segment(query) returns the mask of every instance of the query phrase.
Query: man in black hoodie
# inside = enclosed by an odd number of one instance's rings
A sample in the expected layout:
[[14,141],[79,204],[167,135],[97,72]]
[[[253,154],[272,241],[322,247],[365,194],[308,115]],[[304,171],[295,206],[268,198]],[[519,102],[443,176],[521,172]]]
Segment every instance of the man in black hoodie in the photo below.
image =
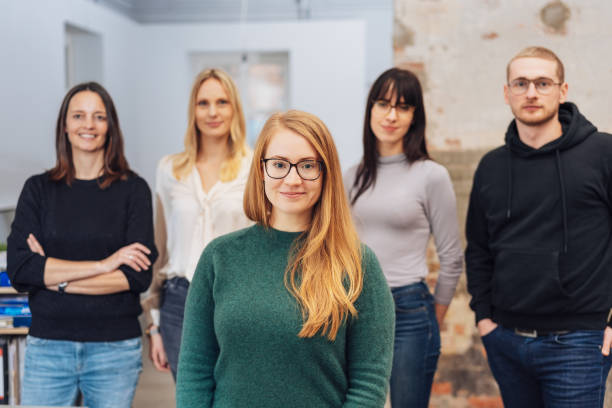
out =
[[478,329],[487,352],[490,367],[499,385],[506,408],[555,407],[602,407],[606,380],[611,365],[610,346],[612,335],[608,315],[612,306],[612,136],[598,131],[578,110],[575,105],[566,101],[568,86],[564,81],[563,64],[552,51],[538,46],[523,49],[507,66],[507,83],[504,87],[505,99],[515,118],[508,127],[504,145],[486,154],[482,159],[474,176],[466,227],[468,245],[466,251],[468,290],[472,296],[471,307],[475,312]]

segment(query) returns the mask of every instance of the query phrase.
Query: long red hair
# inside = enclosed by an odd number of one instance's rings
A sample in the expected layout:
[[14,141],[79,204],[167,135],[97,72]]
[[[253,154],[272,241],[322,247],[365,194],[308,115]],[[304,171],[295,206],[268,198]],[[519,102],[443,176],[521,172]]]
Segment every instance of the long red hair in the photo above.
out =
[[312,337],[320,332],[331,340],[335,339],[339,329],[348,316],[357,316],[357,311],[354,304],[362,290],[363,282],[361,246],[352,219],[343,184],[338,154],[329,130],[319,118],[306,112],[292,110],[285,113],[278,113],[271,116],[265,124],[256,143],[253,160],[244,196],[244,209],[248,218],[266,227],[270,226],[270,214],[272,206],[265,195],[263,181],[264,177],[261,161],[271,138],[280,129],[288,129],[304,137],[313,147],[324,163],[323,182],[321,196],[314,208],[311,223],[300,246],[296,248],[288,262],[284,283],[301,307],[304,323],[298,335],[302,337]]

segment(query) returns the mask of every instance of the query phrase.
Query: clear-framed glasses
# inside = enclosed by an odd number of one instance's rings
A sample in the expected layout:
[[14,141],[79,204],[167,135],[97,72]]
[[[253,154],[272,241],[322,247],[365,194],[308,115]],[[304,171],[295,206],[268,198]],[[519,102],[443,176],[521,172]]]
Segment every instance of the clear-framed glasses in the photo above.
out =
[[389,113],[391,109],[395,109],[397,114],[402,116],[410,114],[414,108],[410,105],[405,103],[397,103],[394,105],[391,104],[390,101],[383,99],[374,100],[373,109],[377,114],[385,115]]
[[510,81],[508,85],[510,90],[512,94],[517,95],[521,95],[525,94],[528,90],[531,83],[533,83],[537,92],[542,95],[547,95],[551,93],[554,87],[562,84],[563,83],[558,83],[553,80],[545,77],[541,77],[536,79],[518,78]]
[[292,163],[287,160],[278,158],[269,158],[261,160],[263,161],[265,170],[269,177],[276,179],[281,179],[287,176],[291,170],[292,167],[295,167],[300,178],[311,181],[319,178],[323,168],[323,162],[316,160],[303,160],[296,163]]

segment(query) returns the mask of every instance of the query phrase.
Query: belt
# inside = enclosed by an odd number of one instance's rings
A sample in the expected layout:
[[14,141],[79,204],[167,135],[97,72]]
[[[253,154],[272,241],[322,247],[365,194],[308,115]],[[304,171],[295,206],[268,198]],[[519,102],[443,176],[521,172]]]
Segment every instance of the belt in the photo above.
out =
[[528,329],[514,328],[514,333],[521,336],[526,337],[534,338],[539,337],[551,335],[561,335],[566,334],[571,332],[568,330],[560,330],[556,331],[552,330],[544,330]]

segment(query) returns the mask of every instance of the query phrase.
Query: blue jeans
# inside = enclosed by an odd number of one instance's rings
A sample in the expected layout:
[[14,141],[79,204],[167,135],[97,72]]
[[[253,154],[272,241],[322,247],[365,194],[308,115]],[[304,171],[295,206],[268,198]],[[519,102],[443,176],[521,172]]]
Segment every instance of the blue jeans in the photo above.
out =
[[74,405],[79,389],[83,395],[83,404],[91,408],[130,408],[142,366],[141,352],[142,348],[140,338],[109,342],[81,342],[44,339],[28,336],[26,342],[24,377],[21,392],[21,405],[56,406],[70,406]]
[[175,382],[176,378],[179,352],[181,341],[185,305],[189,284],[188,279],[175,277],[164,282],[163,289],[163,297],[160,309],[160,332],[164,344],[164,348]]
[[438,324],[436,319],[433,298],[425,284],[422,282],[392,289],[396,312],[395,343],[390,388],[391,403],[393,408],[426,408],[428,404],[434,375],[440,353],[440,337]]
[[601,354],[601,347],[603,340],[603,331],[575,331],[557,335],[549,335],[533,338],[518,335],[512,330],[498,326],[495,330],[484,336],[482,340],[487,352],[490,367],[499,386],[504,404],[506,408],[539,408],[543,407],[566,408],[602,408],[606,382],[612,359]]

